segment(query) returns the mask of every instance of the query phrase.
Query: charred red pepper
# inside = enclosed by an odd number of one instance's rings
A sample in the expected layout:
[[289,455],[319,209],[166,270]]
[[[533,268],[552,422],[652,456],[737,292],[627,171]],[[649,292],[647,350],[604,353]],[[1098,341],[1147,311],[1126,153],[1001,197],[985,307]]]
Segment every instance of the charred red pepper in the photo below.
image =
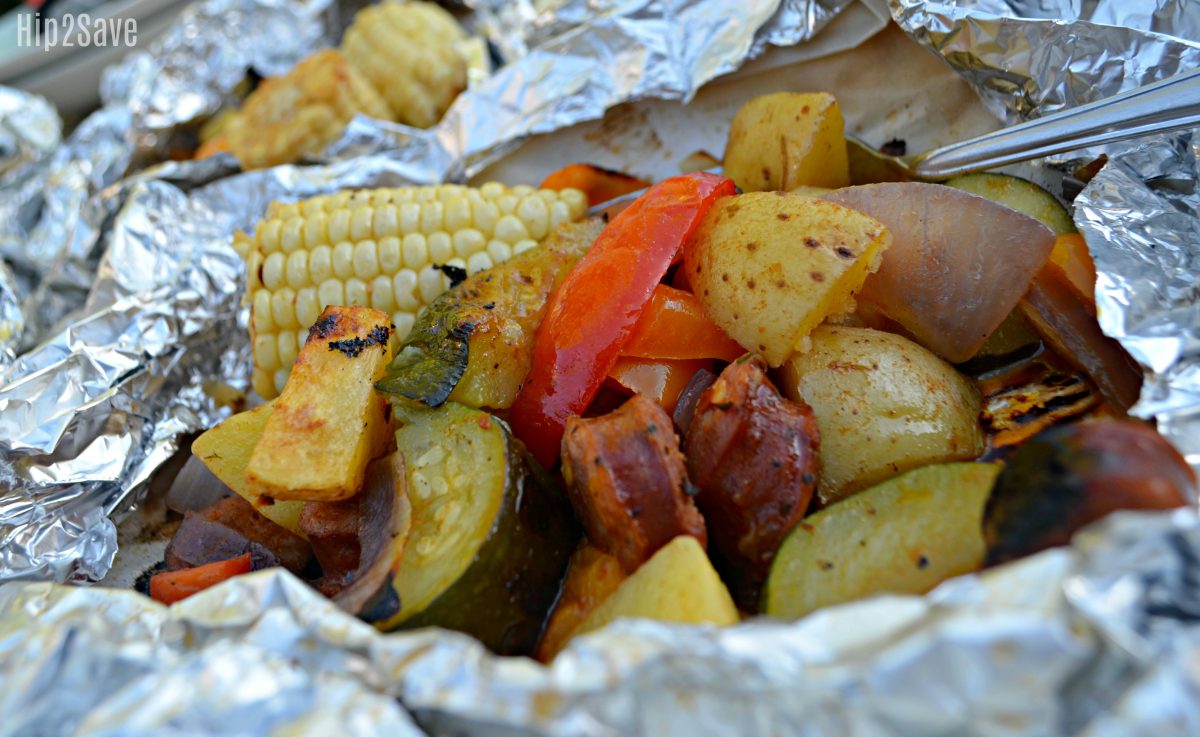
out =
[[736,193],[734,182],[724,177],[701,172],[668,179],[652,187],[613,220],[551,298],[551,303],[536,338],[532,368],[510,411],[509,419],[515,433],[525,442],[540,463],[550,466],[558,456],[566,418],[584,412],[628,341],[649,299],[683,245],[716,199]]
[[729,362],[745,354],[746,350],[730,337],[707,316],[698,298],[689,292],[661,284],[655,288],[650,300],[634,328],[629,341],[622,350],[622,356],[646,359],[718,359]]

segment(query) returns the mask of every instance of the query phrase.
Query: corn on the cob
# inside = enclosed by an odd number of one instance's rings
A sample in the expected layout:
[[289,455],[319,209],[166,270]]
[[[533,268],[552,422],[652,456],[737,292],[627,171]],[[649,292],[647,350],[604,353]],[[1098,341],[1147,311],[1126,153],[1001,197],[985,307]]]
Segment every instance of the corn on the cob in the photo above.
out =
[[457,45],[466,37],[463,30],[449,13],[433,3],[388,1],[360,10],[343,37],[342,48],[348,58],[387,100],[393,120],[422,128],[435,124],[467,83],[467,63]]
[[260,395],[270,399],[281,391],[309,328],[327,306],[356,304],[381,310],[391,315],[398,339],[405,339],[421,309],[449,287],[449,278],[434,265],[458,266],[473,274],[535,246],[554,226],[582,217],[588,204],[581,190],[540,190],[489,183],[480,188],[450,185],[342,192],[290,204],[273,203],[252,234],[236,233],[233,246],[246,259],[254,362],[253,385]]
[[340,135],[351,118],[358,112],[381,119],[390,118],[386,101],[341,52],[327,48],[304,59],[286,75],[266,80],[247,98],[242,110],[226,126],[225,133],[230,149],[247,170],[297,161],[304,156],[317,154]]

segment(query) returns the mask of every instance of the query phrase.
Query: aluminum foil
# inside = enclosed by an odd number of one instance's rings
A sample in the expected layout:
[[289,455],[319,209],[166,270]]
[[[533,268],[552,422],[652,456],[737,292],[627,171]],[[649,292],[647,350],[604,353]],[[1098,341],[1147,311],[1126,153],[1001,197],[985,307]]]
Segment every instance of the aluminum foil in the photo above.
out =
[[217,110],[249,66],[271,74],[325,40],[327,0],[209,0],[191,7],[155,46],[105,73],[102,95],[107,107],[88,119],[54,155],[31,223],[13,223],[11,258],[42,278],[28,304],[37,306],[26,321],[26,343],[44,341],[12,363],[0,381],[0,511],[0,579],[97,580],[109,569],[117,546],[111,515],[129,510],[152,472],[175,451],[179,434],[211,425],[222,414],[201,387],[214,380],[244,386],[247,366],[244,326],[237,326],[241,267],[226,246],[236,228],[250,228],[271,200],[291,200],[344,188],[438,182],[466,177],[531,135],[600,117],[613,104],[648,97],[687,100],[705,81],[738,68],[762,37],[793,44],[811,36],[844,4],[783,6],[776,0],[756,0],[731,7],[717,0],[623,3],[564,30],[461,96],[438,126],[425,132],[358,117],[318,167],[286,167],[235,175],[229,158],[163,165],[121,180],[131,168],[161,152],[181,127]]
[[980,575],[951,580],[925,597],[885,597],[829,609],[792,624],[760,619],[722,630],[629,620],[573,642],[548,668],[522,658],[495,658],[466,636],[432,630],[384,635],[346,614],[293,576],[277,569],[240,577],[167,609],[137,594],[32,583],[0,587],[0,703],[6,716],[0,734],[60,735],[222,733],[235,724],[241,734],[319,734],[343,718],[348,729],[380,718],[377,733],[404,722],[396,698],[428,735],[576,735],[594,737],[682,734],[692,735],[1004,736],[1194,735],[1200,723],[1200,583],[1192,570],[1200,554],[1200,520],[1193,511],[1170,514],[1120,514],[1077,537],[1072,548],[1055,550]]
[[[1119,341],[1146,371],[1142,394],[1130,414],[1157,419],[1160,431],[1182,451],[1194,467],[1200,469],[1200,294],[1196,276],[1200,263],[1200,139],[1192,132],[1104,147],[1111,161],[1075,200],[1075,224],[1085,236],[1097,266],[1096,298],[1102,330]],[[1081,3],[1064,0],[959,0],[955,2],[891,0],[894,18],[911,35],[937,53],[974,86],[991,110],[1013,122],[1090,102],[1200,66],[1200,15],[1193,0],[1161,0],[1152,4],[1113,0]]]

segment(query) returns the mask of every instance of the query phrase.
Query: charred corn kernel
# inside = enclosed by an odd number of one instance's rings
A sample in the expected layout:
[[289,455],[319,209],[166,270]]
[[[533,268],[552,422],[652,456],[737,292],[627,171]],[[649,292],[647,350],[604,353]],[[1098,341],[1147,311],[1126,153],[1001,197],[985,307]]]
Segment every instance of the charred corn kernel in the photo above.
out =
[[362,240],[354,246],[353,263],[354,275],[361,279],[368,280],[379,274],[378,247],[374,240]]
[[[255,361],[254,386],[266,398],[275,397],[276,385],[282,386],[310,327],[327,306],[356,304],[373,307],[393,316],[399,338],[407,335],[420,311],[448,287],[450,279],[434,265],[458,266],[473,274],[509,259],[513,254],[536,245],[537,233],[545,234],[558,219],[572,220],[585,214],[586,201],[567,190],[560,192],[509,188],[494,183],[478,189],[455,185],[369,190],[322,195],[298,203],[272,204],[252,235],[235,234],[234,245],[245,258]],[[500,199],[510,203],[511,213],[501,214]]]
[[316,287],[307,286],[297,291],[295,309],[297,321],[303,327],[311,326],[319,317],[321,310],[321,305]]
[[530,239],[524,239],[513,245],[512,250],[513,255],[518,255],[537,246],[537,242]]
[[308,252],[303,250],[293,251],[288,257],[286,264],[286,276],[287,284],[294,289],[299,289],[309,284],[308,256]]
[[394,236],[389,236],[381,239],[378,243],[378,249],[379,270],[385,274],[393,274],[402,267],[401,247],[401,243],[399,239]]
[[429,258],[436,264],[441,264],[445,263],[454,257],[454,248],[450,237],[447,233],[441,232],[436,232],[429,235],[427,239]]
[[240,114],[230,121],[225,134],[230,149],[247,170],[292,162],[321,153],[327,145],[340,136],[345,126],[356,113],[363,113],[375,118],[386,119],[392,118],[388,102],[340,50],[326,49],[315,53],[304,59],[285,75],[265,80],[247,98]]

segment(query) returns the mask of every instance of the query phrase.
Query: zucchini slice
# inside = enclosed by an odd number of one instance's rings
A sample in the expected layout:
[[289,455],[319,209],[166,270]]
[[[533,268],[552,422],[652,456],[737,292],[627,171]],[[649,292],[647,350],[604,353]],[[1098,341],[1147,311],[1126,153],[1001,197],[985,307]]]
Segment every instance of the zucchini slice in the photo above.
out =
[[396,433],[398,452],[402,454],[411,513],[407,541],[391,572],[391,586],[396,596],[392,609],[379,608],[364,617],[383,630],[435,626],[469,633],[500,654],[528,654],[534,650],[580,535],[564,493],[533,464],[522,444],[511,435],[505,423],[482,411],[451,402],[432,410],[406,402],[395,407],[402,426]]
[[597,218],[560,226],[537,248],[533,248],[494,267],[475,274],[434,300],[419,316],[407,340],[376,388],[436,407],[449,400],[477,407],[500,409],[510,407],[532,363],[533,340],[547,306],[550,295],[603,229],[604,222]]
[[984,172],[958,176],[946,181],[946,185],[978,195],[1015,209],[1037,219],[1058,234],[1075,233],[1076,229],[1069,211],[1050,193],[1035,183],[1015,176],[991,172]]

